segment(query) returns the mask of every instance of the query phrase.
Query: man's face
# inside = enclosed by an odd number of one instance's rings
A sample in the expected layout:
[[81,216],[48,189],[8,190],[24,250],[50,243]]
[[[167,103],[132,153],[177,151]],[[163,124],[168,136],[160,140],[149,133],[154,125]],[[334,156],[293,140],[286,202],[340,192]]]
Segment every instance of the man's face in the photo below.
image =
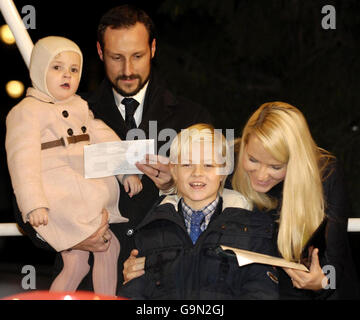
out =
[[142,23],[137,23],[129,28],[113,29],[109,27],[105,30],[104,37],[104,47],[102,51],[99,42],[97,45],[98,53],[105,66],[105,71],[108,78],[112,84],[115,90],[123,96],[132,96],[139,92],[147,82],[149,78],[151,66],[151,60],[154,56],[156,48],[155,38],[150,47],[149,42],[149,35],[147,30]]

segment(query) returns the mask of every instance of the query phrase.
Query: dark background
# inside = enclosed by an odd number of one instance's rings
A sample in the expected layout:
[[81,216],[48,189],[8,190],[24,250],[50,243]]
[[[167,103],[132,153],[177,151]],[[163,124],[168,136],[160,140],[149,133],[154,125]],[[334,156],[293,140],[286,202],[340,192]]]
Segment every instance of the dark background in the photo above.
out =
[[[213,114],[217,128],[236,128],[236,135],[241,135],[240,130],[252,112],[264,102],[278,100],[289,102],[302,110],[308,121],[314,138],[318,145],[334,153],[341,161],[345,171],[348,190],[353,207],[352,217],[360,217],[360,111],[359,107],[360,89],[358,77],[360,73],[360,0],[329,1],[273,0],[165,0],[161,1],[131,1],[144,9],[153,17],[158,31],[155,63],[169,86],[173,91],[201,104]],[[20,13],[22,7],[29,4],[36,8],[36,30],[28,30],[34,43],[43,36],[56,35],[68,37],[78,43],[84,54],[84,67],[80,91],[92,91],[103,78],[103,67],[96,53],[96,28],[101,15],[111,8],[125,2],[106,0],[100,2],[67,0],[59,1],[19,0],[14,2]],[[30,84],[27,69],[16,46],[10,46],[0,43],[1,61],[0,86],[0,222],[14,222],[12,210],[12,191],[7,169],[4,145],[6,113],[19,101],[7,97],[4,87],[9,80],[22,80],[27,88]],[[7,261],[31,264],[53,261],[53,254],[37,249],[24,237],[0,238],[0,261]],[[324,30],[320,24],[324,16],[321,12],[322,6],[331,4],[336,8],[336,30]],[[359,233],[349,234],[354,251],[359,253]],[[6,23],[0,15],[0,25]]]

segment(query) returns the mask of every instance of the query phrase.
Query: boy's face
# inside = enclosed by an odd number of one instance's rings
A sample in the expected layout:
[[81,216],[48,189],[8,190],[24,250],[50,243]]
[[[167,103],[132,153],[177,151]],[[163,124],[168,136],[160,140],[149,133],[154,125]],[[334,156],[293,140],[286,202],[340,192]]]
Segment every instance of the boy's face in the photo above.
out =
[[183,197],[186,204],[194,210],[199,210],[201,209],[216,199],[220,185],[225,176],[217,174],[219,165],[216,162],[211,152],[204,151],[203,143],[194,143],[191,148],[193,152],[190,152],[189,157],[181,155],[181,163],[179,160],[179,164],[170,164],[170,169],[176,185],[179,194]]
[[79,54],[75,52],[69,51],[64,51],[57,55],[51,62],[47,71],[46,80],[48,90],[55,99],[60,101],[68,98],[75,94],[78,88],[80,79],[80,68],[81,60]]

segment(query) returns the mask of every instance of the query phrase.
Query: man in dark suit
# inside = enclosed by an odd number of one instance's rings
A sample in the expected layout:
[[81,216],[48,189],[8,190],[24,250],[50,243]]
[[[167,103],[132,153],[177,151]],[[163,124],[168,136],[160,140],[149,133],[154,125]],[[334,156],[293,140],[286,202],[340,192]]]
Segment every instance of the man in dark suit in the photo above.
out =
[[[169,149],[170,145],[169,141],[181,130],[197,122],[211,123],[211,118],[207,112],[198,105],[181,97],[174,96],[163,84],[160,77],[151,65],[156,49],[156,39],[154,35],[154,24],[145,12],[132,6],[124,5],[109,10],[101,19],[98,29],[98,39],[97,48],[100,59],[104,62],[106,77],[96,91],[86,98],[96,118],[102,119],[108,125],[124,140],[128,138],[129,131],[137,128],[140,132],[144,134],[143,138],[156,140],[157,151]],[[171,179],[166,163],[157,163],[137,166],[146,174],[142,177],[143,189],[138,195],[130,198],[121,185],[120,210],[123,216],[130,218],[128,223],[115,224],[110,227],[119,240],[121,245],[119,261],[119,282],[122,283],[122,265],[124,261],[130,255],[129,241],[135,227],[150,209],[159,196],[159,189],[165,189]],[[77,249],[84,249],[92,251],[100,251],[107,248],[107,243],[103,244],[103,237],[108,238],[105,227],[101,227],[97,233],[77,246]],[[136,104],[132,111],[129,105],[129,98],[131,104]]]

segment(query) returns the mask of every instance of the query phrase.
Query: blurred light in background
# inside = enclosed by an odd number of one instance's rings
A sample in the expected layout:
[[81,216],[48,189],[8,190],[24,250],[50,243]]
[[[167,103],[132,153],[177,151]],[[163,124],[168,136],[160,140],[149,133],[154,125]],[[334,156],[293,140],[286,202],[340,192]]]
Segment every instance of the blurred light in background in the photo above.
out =
[[21,81],[13,80],[7,83],[5,87],[6,89],[7,94],[12,98],[16,99],[22,96],[24,92],[24,85]]
[[6,44],[11,45],[15,43],[15,39],[10,29],[6,23],[5,25],[1,26],[0,29],[0,37],[1,41],[2,41]]

